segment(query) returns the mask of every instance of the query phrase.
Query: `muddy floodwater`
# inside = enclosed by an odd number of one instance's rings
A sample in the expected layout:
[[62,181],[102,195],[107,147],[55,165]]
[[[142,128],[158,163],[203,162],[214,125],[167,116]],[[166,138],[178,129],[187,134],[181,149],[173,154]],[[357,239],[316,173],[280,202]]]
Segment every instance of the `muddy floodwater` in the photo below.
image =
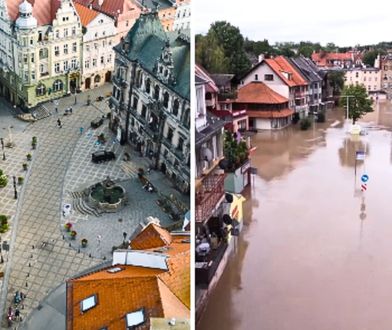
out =
[[[347,128],[344,124],[343,110],[328,110],[326,123],[318,124],[304,132],[294,127],[282,131],[257,133],[251,141],[258,148],[252,156],[252,166],[258,167],[258,174],[252,180],[252,186],[245,192],[246,202],[245,225],[230,261],[208,304],[207,308],[198,325],[197,330],[386,330],[392,330],[392,106],[387,101],[376,106],[376,112],[367,115],[360,123],[367,128],[368,135],[354,137],[346,133]],[[357,161],[357,172],[355,176],[355,151],[365,151],[365,161]],[[364,173],[368,175],[367,190],[363,194],[360,190],[361,177]]]

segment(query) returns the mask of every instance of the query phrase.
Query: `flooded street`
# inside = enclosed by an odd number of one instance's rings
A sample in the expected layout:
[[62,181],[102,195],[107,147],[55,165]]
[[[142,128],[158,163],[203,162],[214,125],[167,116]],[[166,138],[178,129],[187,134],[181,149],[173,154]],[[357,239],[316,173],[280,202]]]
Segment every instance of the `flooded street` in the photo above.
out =
[[[197,328],[201,330],[253,330],[392,330],[392,229],[392,132],[392,106],[384,103],[377,106],[378,110],[363,119],[361,125],[370,127],[366,136],[352,136],[346,133],[342,110],[328,110],[326,123],[319,124],[304,132],[292,127],[283,131],[259,133],[253,137],[252,144],[258,147],[252,155],[252,166],[258,167],[258,174],[252,178],[252,186],[245,192],[246,202],[245,225],[230,261],[208,304],[207,308]],[[357,161],[357,173],[355,177],[355,153],[358,149],[366,152],[366,161]],[[360,192],[361,176],[366,173],[369,177],[366,193]],[[377,124],[384,128],[377,129]]]

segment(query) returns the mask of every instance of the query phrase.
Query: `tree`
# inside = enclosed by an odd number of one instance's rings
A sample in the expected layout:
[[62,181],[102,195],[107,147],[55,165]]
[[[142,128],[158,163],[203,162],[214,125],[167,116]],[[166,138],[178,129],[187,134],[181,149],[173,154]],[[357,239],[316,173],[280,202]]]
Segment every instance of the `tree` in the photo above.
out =
[[251,63],[246,55],[244,48],[244,39],[238,28],[225,21],[218,21],[212,24],[206,36],[216,41],[218,45],[222,48],[224,55],[228,62],[228,68],[230,73],[241,74],[247,71],[251,67]]
[[353,119],[353,124],[364,115],[369,112],[373,112],[372,100],[368,98],[367,92],[365,86],[361,85],[348,85],[350,86],[345,86],[342,92],[342,97],[340,101],[340,106],[347,106],[348,103],[349,111],[349,118]]
[[214,35],[210,35],[204,36],[200,35],[196,35],[196,50],[195,52],[196,62],[204,67],[208,72],[213,73],[225,73],[229,72],[229,65],[228,60],[225,56],[223,48],[219,44]]
[[374,49],[376,50],[371,50],[366,52],[364,55],[362,60],[364,64],[373,67],[375,63],[375,61],[378,55],[384,55],[386,52],[384,50],[380,49]]
[[236,133],[232,134],[231,132],[225,131],[224,148],[224,153],[225,159],[228,163],[226,170],[230,172],[233,172],[245,163],[248,158],[248,148],[246,142],[242,141],[238,142],[236,138]]
[[340,95],[342,88],[343,90],[344,82],[344,72],[342,71],[331,71],[333,72],[328,72],[328,79],[329,83],[333,90],[333,95]]

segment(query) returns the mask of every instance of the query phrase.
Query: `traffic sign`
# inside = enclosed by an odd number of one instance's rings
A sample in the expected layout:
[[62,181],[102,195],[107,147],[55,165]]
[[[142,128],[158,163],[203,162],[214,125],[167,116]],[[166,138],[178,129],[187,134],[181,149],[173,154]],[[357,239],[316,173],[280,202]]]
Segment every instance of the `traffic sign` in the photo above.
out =
[[367,183],[366,185],[365,183],[361,185],[361,188],[362,192],[366,191],[367,189]]
[[365,183],[369,180],[369,176],[365,174],[361,176],[361,181]]

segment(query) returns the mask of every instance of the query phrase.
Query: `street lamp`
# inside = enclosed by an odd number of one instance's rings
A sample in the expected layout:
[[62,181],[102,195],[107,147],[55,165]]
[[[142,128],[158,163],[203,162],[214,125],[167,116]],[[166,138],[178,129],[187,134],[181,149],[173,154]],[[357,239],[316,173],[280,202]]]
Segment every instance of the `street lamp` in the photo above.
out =
[[355,96],[353,95],[342,95],[339,97],[346,97],[347,106],[346,107],[346,119],[349,120],[349,98],[355,98]]
[[13,180],[14,194],[14,199],[17,199],[18,197],[16,186],[16,176],[13,176]]
[[3,138],[0,138],[2,148],[3,160],[6,160],[6,157],[4,147],[4,142]]

